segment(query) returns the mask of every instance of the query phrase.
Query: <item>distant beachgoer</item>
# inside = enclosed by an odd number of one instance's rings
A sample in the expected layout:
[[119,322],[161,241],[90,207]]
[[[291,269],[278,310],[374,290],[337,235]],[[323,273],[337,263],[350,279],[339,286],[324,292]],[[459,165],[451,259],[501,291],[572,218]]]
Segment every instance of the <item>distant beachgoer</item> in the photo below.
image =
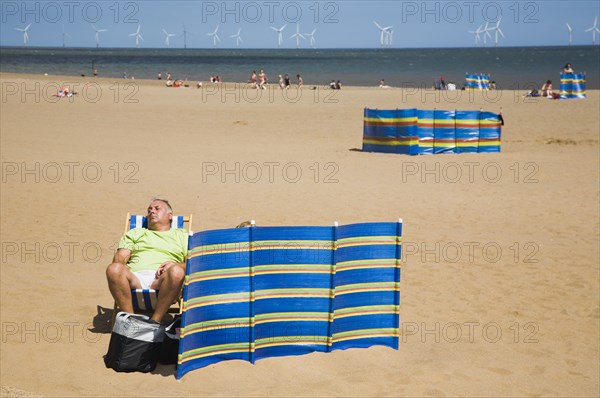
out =
[[96,77],[97,77],[98,73],[97,68],[94,68],[93,71],[93,76]]
[[554,96],[552,84],[552,82],[551,80],[547,80],[545,84],[541,87],[542,96],[550,98],[553,98]]
[[173,85],[173,84],[172,80],[168,79],[166,82],[166,86],[168,87],[172,87]]
[[300,74],[297,74],[297,84],[298,88],[302,87],[303,83],[303,80]]
[[159,80],[162,80],[162,75],[160,71],[157,76],[158,81]]
[[336,89],[339,90],[341,89],[342,85],[340,80],[337,80],[336,83]]
[[285,73],[284,80],[285,88],[287,89],[291,86],[291,82],[289,76],[286,74]]
[[379,88],[389,88],[389,86],[385,84],[385,83],[384,79],[381,79],[379,84]]
[[446,84],[445,79],[443,75],[441,75],[440,78],[440,88],[441,90],[445,90],[446,88]]
[[259,80],[259,87],[262,89],[266,89],[267,76],[263,69],[261,69],[258,76]]
[[330,84],[329,83],[329,88],[332,89],[336,89],[336,84],[335,80],[332,80]]
[[563,73],[567,74],[571,73],[570,74],[574,73],[573,69],[570,63],[567,63],[563,69]]
[[197,87],[198,89],[202,88],[202,82],[198,82],[197,85]]
[[284,89],[285,87],[285,83],[283,78],[281,74],[279,75],[278,76],[278,82],[281,89]]
[[216,82],[221,83],[221,77],[222,76],[218,75],[216,77]]
[[447,90],[449,90],[453,91],[457,89],[456,84],[452,82],[449,82],[446,87]]
[[169,72],[167,72],[166,76],[166,80],[172,80],[171,77],[171,73]]
[[127,73],[125,71],[123,74],[123,79],[128,79]]
[[496,90],[497,86],[496,88],[496,82],[494,81],[493,80],[490,84],[490,85],[489,89],[492,90]]
[[250,78],[251,87],[254,88],[258,87],[257,86],[257,76],[256,71],[253,71]]

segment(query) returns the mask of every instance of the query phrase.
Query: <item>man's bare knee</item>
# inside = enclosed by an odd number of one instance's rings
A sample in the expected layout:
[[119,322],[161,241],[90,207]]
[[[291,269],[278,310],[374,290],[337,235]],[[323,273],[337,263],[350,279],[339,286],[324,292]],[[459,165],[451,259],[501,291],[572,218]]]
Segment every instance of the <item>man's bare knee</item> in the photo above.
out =
[[107,267],[106,272],[107,278],[112,279],[120,277],[126,274],[125,271],[126,271],[126,267],[119,263],[112,263]]
[[183,281],[185,277],[185,270],[178,266],[174,266],[169,269],[169,275],[173,281]]

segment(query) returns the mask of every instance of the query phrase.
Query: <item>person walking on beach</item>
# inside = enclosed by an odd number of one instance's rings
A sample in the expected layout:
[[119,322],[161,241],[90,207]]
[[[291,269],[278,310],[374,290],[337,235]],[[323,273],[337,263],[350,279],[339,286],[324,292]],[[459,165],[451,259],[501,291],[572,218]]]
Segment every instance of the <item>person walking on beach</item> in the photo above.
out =
[[278,82],[281,89],[284,89],[285,87],[285,83],[283,78],[281,74],[279,75],[278,76],[279,81]]
[[298,88],[301,88],[303,85],[303,80],[300,74],[297,74],[297,84]]
[[106,276],[110,292],[120,309],[128,313],[133,313],[131,289],[151,289],[160,290],[154,312],[150,318],[159,323],[173,302],[177,299],[181,291],[185,275],[185,261],[187,253],[188,233],[183,229],[171,228],[171,222],[173,214],[172,208],[167,200],[157,198],[150,203],[147,210],[148,228],[135,228],[126,233],[120,240],[112,262],[106,269]]
[[284,80],[285,87],[287,90],[291,86],[291,82],[289,76],[286,74],[285,73]]
[[263,89],[267,89],[266,88],[267,77],[263,69],[261,69],[258,76],[259,80],[259,88]]

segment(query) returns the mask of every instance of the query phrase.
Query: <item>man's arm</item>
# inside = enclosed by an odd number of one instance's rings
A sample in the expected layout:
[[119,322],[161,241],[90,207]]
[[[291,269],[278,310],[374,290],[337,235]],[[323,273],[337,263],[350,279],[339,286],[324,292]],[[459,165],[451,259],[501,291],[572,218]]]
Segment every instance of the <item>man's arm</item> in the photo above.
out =
[[131,256],[131,250],[123,248],[119,248],[116,252],[113,258],[113,263],[119,263],[124,265],[128,265],[127,264]]

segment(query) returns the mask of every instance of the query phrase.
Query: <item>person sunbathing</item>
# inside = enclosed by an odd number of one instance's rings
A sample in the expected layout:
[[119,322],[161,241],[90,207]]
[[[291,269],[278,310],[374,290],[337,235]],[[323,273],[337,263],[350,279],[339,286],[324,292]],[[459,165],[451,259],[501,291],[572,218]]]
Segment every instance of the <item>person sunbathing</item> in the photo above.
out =
[[110,265],[106,268],[106,275],[109,289],[119,308],[124,312],[133,313],[131,289],[151,289],[160,290],[154,312],[150,318],[159,323],[173,302],[179,297],[185,277],[185,262],[187,253],[188,235],[184,229],[171,228],[171,221],[174,213],[168,201],[164,199],[154,199],[149,205],[147,211],[148,228],[136,228],[129,231],[120,239],[117,250]]
[[554,94],[552,90],[552,82],[551,80],[547,80],[545,84],[541,87],[542,96],[546,97],[553,98]]

